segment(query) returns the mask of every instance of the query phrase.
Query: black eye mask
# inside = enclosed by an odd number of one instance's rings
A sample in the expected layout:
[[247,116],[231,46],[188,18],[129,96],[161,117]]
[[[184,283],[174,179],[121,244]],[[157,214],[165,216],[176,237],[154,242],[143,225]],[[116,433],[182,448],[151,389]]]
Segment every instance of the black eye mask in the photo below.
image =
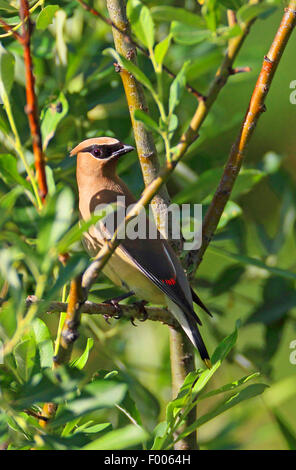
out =
[[120,143],[116,143],[118,144],[108,145],[100,145],[94,144],[83,149],[81,152],[85,153],[87,152],[92,154],[95,158],[102,159],[108,158],[116,154],[116,152],[124,149],[124,145]]
[[94,144],[83,149],[81,152],[85,153],[87,152],[92,154],[95,158],[102,159],[106,159],[108,158],[122,155],[134,150],[134,148],[130,146],[122,144],[123,143],[118,142],[118,143],[111,145],[113,144],[107,145],[102,145]]

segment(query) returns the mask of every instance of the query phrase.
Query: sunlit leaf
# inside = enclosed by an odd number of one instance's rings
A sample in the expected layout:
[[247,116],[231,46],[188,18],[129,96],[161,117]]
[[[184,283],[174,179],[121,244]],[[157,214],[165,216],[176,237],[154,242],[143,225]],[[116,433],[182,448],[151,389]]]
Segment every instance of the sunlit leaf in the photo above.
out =
[[52,22],[55,14],[59,7],[58,5],[49,5],[44,7],[39,14],[36,21],[36,25],[37,29],[41,30],[45,30]]
[[149,437],[149,434],[145,430],[140,427],[132,425],[125,426],[126,427],[112,431],[106,434],[98,439],[93,441],[85,446],[83,450],[119,450],[126,449],[146,441]]

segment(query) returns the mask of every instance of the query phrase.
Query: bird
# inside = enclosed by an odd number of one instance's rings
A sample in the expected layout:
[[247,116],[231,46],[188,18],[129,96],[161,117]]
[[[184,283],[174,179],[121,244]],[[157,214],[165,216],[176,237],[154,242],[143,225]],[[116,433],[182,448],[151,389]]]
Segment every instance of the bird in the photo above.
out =
[[[115,284],[127,292],[116,300],[133,295],[145,302],[150,302],[167,307],[198,351],[207,368],[211,368],[211,361],[206,347],[198,328],[201,322],[193,307],[193,301],[210,315],[212,315],[191,287],[180,262],[177,256],[166,239],[157,232],[157,237],[150,237],[131,239],[127,237],[122,239],[103,269],[103,273]],[[125,144],[113,137],[98,137],[87,139],[78,144],[71,152],[70,156],[77,155],[76,175],[79,197],[79,207],[80,219],[87,221],[92,217],[97,207],[113,205],[119,199],[124,202],[125,208],[137,202],[134,196],[125,183],[117,174],[117,165],[119,158],[134,150],[134,147]],[[90,227],[83,237],[83,245],[90,256],[94,257],[99,251],[105,241],[113,235],[102,221],[100,222]]]

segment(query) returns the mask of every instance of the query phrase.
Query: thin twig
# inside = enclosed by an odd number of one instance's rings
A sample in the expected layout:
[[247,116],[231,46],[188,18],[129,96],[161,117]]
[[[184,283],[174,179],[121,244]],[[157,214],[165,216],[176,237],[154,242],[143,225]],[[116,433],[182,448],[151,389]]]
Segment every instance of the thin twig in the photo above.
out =
[[[141,51],[145,56],[150,57],[149,51],[139,44],[132,36],[130,32],[128,32],[121,28],[114,22],[100,13],[99,11],[93,8],[89,5],[83,0],[77,0],[85,10],[91,13],[95,16],[99,18],[108,25],[114,28],[121,34],[125,37],[125,40],[129,42],[133,46]],[[195,96],[199,100],[203,100],[205,97],[187,82],[186,86],[187,90]],[[176,78],[176,74],[170,70],[167,66],[163,65],[163,69],[171,78]]]
[[30,13],[28,0],[20,0],[20,8],[19,12],[22,26],[22,34],[18,33],[8,24],[2,19],[0,17],[0,23],[4,29],[8,32],[23,46],[24,54],[26,89],[26,98],[27,102],[25,110],[28,116],[29,123],[32,139],[32,143],[39,191],[42,202],[44,202],[47,194],[47,186],[45,168],[45,157],[42,148],[42,142],[39,118],[38,113],[38,102],[34,88],[35,80],[33,72],[33,65],[31,53],[31,36],[33,26],[30,19]]
[[15,31],[14,30],[12,26],[7,23],[1,18],[0,19],[0,23],[4,30],[11,34],[14,38],[20,42],[21,42],[21,35]]
[[264,58],[262,67],[245,117],[238,137],[232,148],[218,187],[206,214],[203,225],[203,241],[202,246],[198,252],[193,256],[191,261],[194,266],[195,271],[202,260],[204,254],[214,234],[223,211],[228,200],[241,167],[251,137],[254,131],[261,114],[266,110],[264,102],[268,93],[276,70],[296,22],[296,0],[292,0],[286,9],[280,25],[268,53]]
[[37,175],[37,179],[41,198],[43,203],[47,194],[47,186],[45,168],[45,157],[42,148],[42,142],[38,111],[38,105],[34,87],[35,79],[33,72],[33,65],[30,48],[32,28],[32,24],[30,20],[29,4],[27,0],[21,0],[20,7],[20,17],[23,23],[21,41],[24,51],[24,58],[26,82],[26,95],[27,99],[26,112],[28,117],[32,138],[33,151],[35,159],[35,166]]

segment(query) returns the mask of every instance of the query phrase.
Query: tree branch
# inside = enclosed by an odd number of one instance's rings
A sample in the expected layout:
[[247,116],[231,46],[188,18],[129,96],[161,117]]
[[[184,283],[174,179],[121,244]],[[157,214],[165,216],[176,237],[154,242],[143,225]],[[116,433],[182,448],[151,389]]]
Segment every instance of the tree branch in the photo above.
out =
[[[148,113],[148,108],[146,102],[143,87],[132,75],[122,68],[120,74],[123,84],[130,114],[139,159],[143,176],[144,182],[146,186],[154,180],[159,172],[160,167],[157,153],[151,132],[147,130],[142,122],[134,120],[134,112],[137,110],[144,110]],[[134,63],[136,63],[136,50],[134,46],[130,41],[126,41],[126,37],[130,37],[129,23],[126,14],[124,1],[120,0],[108,0],[106,1],[111,21],[115,47],[118,53]],[[157,226],[162,233],[163,229],[163,214],[170,202],[169,196],[165,185],[159,192],[159,194],[155,193],[151,204],[154,216]]]
[[232,148],[218,187],[206,214],[203,224],[203,242],[200,250],[193,254],[191,252],[191,263],[194,267],[194,273],[202,260],[205,252],[214,234],[226,204],[229,199],[232,190],[245,156],[248,144],[254,131],[261,114],[266,110],[264,102],[268,93],[275,73],[281,58],[296,22],[296,0],[292,0],[286,9],[279,27],[272,44],[268,53],[264,58],[262,67],[243,122],[237,139]]
[[[81,314],[98,315],[103,315],[106,319],[113,318],[117,318],[118,314],[118,310],[113,305],[105,303],[97,303],[89,301],[85,301],[81,306],[80,311]],[[179,325],[170,314],[166,308],[152,307],[147,306],[145,309],[147,313],[147,320],[158,322],[160,322],[171,327],[178,329]],[[143,314],[140,308],[135,304],[125,305],[120,303],[121,318],[128,320],[134,319],[138,319],[139,321],[143,321]],[[63,312],[67,312],[68,306],[67,302],[53,301],[46,307],[46,313]],[[38,300],[35,296],[29,296],[26,300],[26,305],[29,306],[33,303],[41,303],[45,301]]]
[[[93,8],[89,5],[83,0],[77,0],[86,11],[88,11],[95,16],[99,18],[108,25],[115,29],[119,33],[125,38],[125,41],[129,42],[135,48],[139,49],[142,53],[148,57],[150,57],[149,51],[142,46],[134,40],[130,32],[120,28],[116,23],[112,21],[108,18],[103,15],[97,10]],[[194,95],[195,95],[198,100],[203,100],[205,97],[187,82],[186,86],[187,90]],[[171,78],[176,78],[176,74],[163,64],[163,69]]]

